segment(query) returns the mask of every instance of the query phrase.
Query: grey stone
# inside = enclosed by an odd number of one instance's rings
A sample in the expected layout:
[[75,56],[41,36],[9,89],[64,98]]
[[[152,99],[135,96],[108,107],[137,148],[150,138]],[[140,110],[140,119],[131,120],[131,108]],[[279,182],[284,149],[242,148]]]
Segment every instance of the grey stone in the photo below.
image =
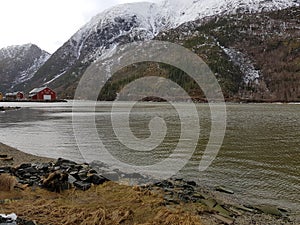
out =
[[96,175],[97,174],[93,174],[89,176],[88,177],[86,180],[88,182],[96,185],[100,185],[110,180],[108,180],[108,179],[102,176]]
[[79,180],[81,180],[82,181],[87,179],[88,178],[87,175],[87,171],[80,171],[78,174]]
[[56,166],[52,169],[55,171],[61,170],[60,169],[61,167],[60,166]]
[[33,166],[29,163],[25,163],[21,164],[18,168],[19,169],[23,169]]
[[217,205],[217,201],[215,199],[211,198],[207,199],[205,199],[201,200],[201,203],[205,204],[207,206],[211,209],[212,209]]
[[227,218],[231,218],[231,213],[222,206],[219,204],[218,204],[214,206],[213,209],[214,210],[216,211],[221,215]]
[[55,166],[69,165],[69,166],[73,165],[73,166],[77,165],[77,163],[73,161],[61,158],[60,158],[56,161]]
[[33,221],[29,221],[25,222],[25,224],[23,225],[38,225]]
[[[136,173],[131,173],[129,174],[124,174],[124,178],[139,179],[144,179],[144,176],[140,175],[142,174]],[[117,173],[119,172],[113,171]]]
[[164,199],[166,204],[168,205],[172,204],[176,204],[176,205],[180,203],[179,201],[171,197],[165,196]]
[[256,206],[254,207],[265,214],[267,214],[275,216],[282,217],[283,215],[283,214],[276,206],[268,205],[258,205],[260,206]]
[[248,212],[254,212],[255,211],[253,207],[245,206],[233,206],[236,207],[238,209]]
[[165,180],[160,182],[159,182],[154,185],[162,188],[174,188],[174,184],[170,181]]
[[87,172],[90,174],[97,174],[97,171],[93,169],[91,169]]
[[69,174],[77,180],[81,180],[80,179],[79,175],[77,171],[73,171],[75,172],[72,172]]
[[235,193],[231,190],[227,188],[222,186],[218,186],[217,188],[216,186],[216,191],[217,191],[229,194],[233,194]]
[[31,174],[30,173],[26,173],[21,177],[26,178],[30,178],[31,176]]
[[195,186],[193,187],[197,186],[197,185],[195,181],[187,181],[186,183],[191,186]]
[[71,185],[72,184],[78,180],[72,176],[68,176],[68,181]]
[[220,215],[213,215],[215,218],[221,221],[225,224],[230,225],[234,223],[234,220],[231,218],[227,218]]
[[101,174],[101,175],[109,180],[114,181],[118,181],[119,180],[119,176],[118,173],[111,171],[110,172],[106,172]]
[[24,168],[24,172],[27,173],[33,174],[34,173],[38,173],[38,170],[36,168],[32,167],[27,167],[29,168]]
[[0,173],[11,173],[12,169],[11,167],[0,167],[0,171],[3,171],[1,172]]
[[91,184],[90,183],[86,183],[81,181],[77,181],[73,183],[76,188],[81,190],[84,191],[85,191],[91,188]]

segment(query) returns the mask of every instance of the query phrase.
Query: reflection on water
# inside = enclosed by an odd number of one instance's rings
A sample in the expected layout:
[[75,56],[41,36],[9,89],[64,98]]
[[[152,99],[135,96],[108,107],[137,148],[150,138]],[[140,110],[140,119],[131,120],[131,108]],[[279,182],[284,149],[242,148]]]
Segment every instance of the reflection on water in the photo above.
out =
[[[208,140],[210,129],[209,109],[207,105],[199,104],[198,108],[200,113],[201,137],[196,151],[190,163],[182,170],[181,174],[208,186],[225,185],[235,190],[236,195],[251,202],[275,204],[285,208],[290,208],[296,211],[300,209],[300,126],[300,105],[277,104],[270,104],[228,105],[228,126],[223,146],[217,158],[209,169],[201,174],[196,170]],[[83,160],[77,146],[72,127],[72,103],[39,104],[35,103],[19,103],[23,109],[0,113],[0,142],[16,147],[26,152],[42,156],[55,157],[64,157],[79,161]],[[141,103],[131,112],[131,130],[139,138],[145,138],[150,135],[148,125],[153,116],[160,116],[164,118],[168,127],[167,135],[163,143],[154,151],[150,153],[135,152],[127,148],[118,141],[111,126],[111,103],[98,103],[96,112],[88,112],[83,102],[82,112],[75,112],[87,116],[94,113],[99,136],[112,155],[124,162],[138,165],[153,164],[169,156],[176,146],[180,133],[180,122],[174,109],[168,103]],[[116,113],[121,115],[126,104],[121,102]],[[97,143],[85,143],[97,152]],[[89,135],[90,131],[88,127],[82,131],[84,135]],[[86,120],[82,119],[79,123],[84,124]],[[0,103],[4,105],[9,103]]]

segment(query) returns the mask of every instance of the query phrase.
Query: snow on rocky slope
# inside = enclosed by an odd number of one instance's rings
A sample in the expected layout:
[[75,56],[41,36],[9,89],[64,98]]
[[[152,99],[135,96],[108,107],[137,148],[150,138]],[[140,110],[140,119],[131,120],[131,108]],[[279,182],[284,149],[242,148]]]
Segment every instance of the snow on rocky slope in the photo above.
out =
[[[116,6],[101,13],[96,16],[73,36],[70,40],[73,44],[76,56],[79,57],[86,41],[87,41],[89,37],[95,33],[100,34],[99,41],[104,43],[105,41],[110,43],[117,42],[120,37],[128,36],[130,42],[137,39],[141,40],[152,39],[163,29],[170,28],[174,25],[169,22],[158,5],[154,3],[148,3],[144,2],[142,3],[130,3]],[[100,49],[105,46],[99,46]]]
[[[140,2],[142,3],[130,3],[116,6],[101,13],[96,16],[76,33],[57,51],[52,56],[39,70],[32,79],[30,84],[24,84],[29,89],[33,86],[37,86],[46,83],[55,88],[62,87],[64,90],[67,86],[65,81],[72,82],[81,76],[90,63],[97,59],[106,51],[119,45],[137,41],[150,40],[156,37],[157,34],[163,31],[175,28],[184,23],[211,16],[240,13],[248,13],[275,10],[282,9],[294,6],[299,6],[299,0],[164,0],[158,3]],[[63,77],[69,77],[68,79]]]
[[258,12],[275,10],[279,10],[294,6],[299,6],[300,0],[164,0],[163,2],[159,3],[160,7],[164,13],[162,14],[168,15],[175,27],[186,22],[195,20],[210,16],[230,14],[241,13],[251,13]]
[[[175,28],[184,23],[211,16],[220,15],[240,13],[251,13],[264,11],[279,10],[294,6],[299,6],[300,1],[296,0],[220,0],[165,0],[159,3],[149,3],[145,2],[124,4],[113,7],[97,15],[87,24],[78,31],[70,40],[73,44],[73,50],[78,59],[86,42],[91,35],[96,32],[100,34],[99,39],[103,38],[110,43],[117,43],[119,38],[123,36],[129,36],[129,41],[140,40],[146,40],[153,39],[160,31],[167,30],[171,28]],[[100,44],[99,51],[95,52],[96,57],[102,54],[104,46]],[[94,58],[90,56],[89,58]]]
[[50,54],[42,50],[38,46],[31,44],[27,44],[23,45],[10,46],[2,49],[0,49],[0,75],[1,83],[0,88],[4,90],[1,91],[6,91],[23,82],[30,80],[38,70],[49,58]]

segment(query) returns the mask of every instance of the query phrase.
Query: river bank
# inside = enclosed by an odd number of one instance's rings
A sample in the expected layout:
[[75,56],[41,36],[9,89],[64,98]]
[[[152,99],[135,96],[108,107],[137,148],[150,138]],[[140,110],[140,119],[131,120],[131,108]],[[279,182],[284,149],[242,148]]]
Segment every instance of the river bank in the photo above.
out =
[[[252,206],[248,206],[239,203],[230,190],[220,189],[223,193],[210,190],[206,190],[200,187],[194,181],[186,181],[178,179],[172,179],[147,185],[133,187],[125,185],[126,179],[119,183],[108,181],[100,185],[93,185],[86,191],[72,188],[59,193],[49,191],[36,185],[25,185],[22,189],[15,189],[10,192],[0,192],[1,199],[0,210],[0,214],[15,213],[22,218],[29,220],[36,220],[38,224],[105,224],[130,224],[241,224],[298,224],[281,215],[285,211],[281,211],[274,207],[261,206],[261,208]],[[21,169],[24,170],[24,163],[27,163],[26,167],[28,171],[33,171],[28,177],[34,177],[37,165],[47,164],[49,170],[54,170],[59,171],[62,169],[69,171],[73,162],[38,157],[24,153],[5,145],[0,144],[0,154],[14,159],[8,160],[0,161],[0,167],[18,168],[18,165],[23,164]],[[79,168],[83,167],[90,168],[86,165],[75,165]],[[102,174],[101,169],[95,167],[98,172]],[[19,169],[15,170],[19,175],[20,166]]]
[[2,143],[0,143],[0,155],[2,155],[2,157],[0,159],[0,167],[5,166],[15,166],[19,165],[23,163],[38,163],[54,161],[54,160],[49,158],[36,156],[29,154],[23,152],[11,147],[6,145]]

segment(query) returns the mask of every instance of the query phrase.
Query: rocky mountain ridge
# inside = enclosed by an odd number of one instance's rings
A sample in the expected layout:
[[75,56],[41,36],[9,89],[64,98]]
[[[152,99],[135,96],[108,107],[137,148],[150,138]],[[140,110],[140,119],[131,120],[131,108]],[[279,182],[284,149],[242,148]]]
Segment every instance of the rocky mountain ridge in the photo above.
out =
[[2,92],[12,90],[16,86],[31,79],[38,70],[49,58],[50,54],[42,50],[37,46],[33,44],[27,44],[23,45],[10,46],[2,49],[0,49],[0,80],[1,78],[0,89]]

